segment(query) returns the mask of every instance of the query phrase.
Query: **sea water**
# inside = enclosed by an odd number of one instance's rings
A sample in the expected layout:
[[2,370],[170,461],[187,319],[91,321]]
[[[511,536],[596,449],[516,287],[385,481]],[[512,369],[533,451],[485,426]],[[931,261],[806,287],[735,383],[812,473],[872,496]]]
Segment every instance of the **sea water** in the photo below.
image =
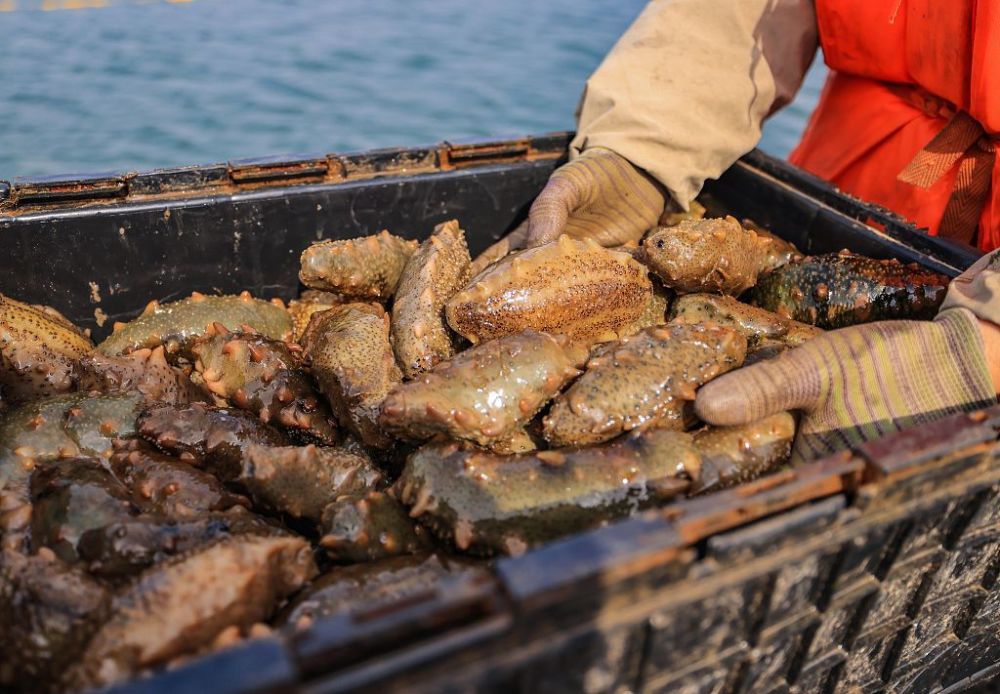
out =
[[[0,100],[0,178],[73,172],[128,171],[288,153],[335,152],[432,143],[448,138],[510,136],[573,129],[573,114],[585,80],[645,4],[643,0],[508,0],[487,3],[464,0],[195,0],[187,2],[0,0],[0,20],[3,79]],[[823,80],[823,68],[814,66],[798,100],[766,125],[762,148],[783,156],[795,144]],[[42,11],[32,8],[107,4],[97,9]]]

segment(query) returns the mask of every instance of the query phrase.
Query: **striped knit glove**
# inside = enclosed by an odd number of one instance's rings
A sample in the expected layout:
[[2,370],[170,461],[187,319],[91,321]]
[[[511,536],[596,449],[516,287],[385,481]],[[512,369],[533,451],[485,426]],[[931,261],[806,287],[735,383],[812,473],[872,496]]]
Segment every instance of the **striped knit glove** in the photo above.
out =
[[590,238],[605,246],[614,246],[641,239],[644,232],[655,225],[664,208],[666,197],[657,183],[620,156],[607,149],[593,148],[584,151],[579,157],[556,170],[531,207],[528,222],[527,246],[535,246],[554,240],[563,233],[576,238]]
[[954,413],[976,409],[996,403],[996,393],[986,361],[982,334],[972,313],[964,308],[942,311],[934,321],[886,321],[831,331],[775,358],[724,375],[701,388],[694,403],[698,416],[710,424],[727,425],[746,423],[783,410],[800,410],[803,414],[793,451],[793,462],[804,462],[912,426]]

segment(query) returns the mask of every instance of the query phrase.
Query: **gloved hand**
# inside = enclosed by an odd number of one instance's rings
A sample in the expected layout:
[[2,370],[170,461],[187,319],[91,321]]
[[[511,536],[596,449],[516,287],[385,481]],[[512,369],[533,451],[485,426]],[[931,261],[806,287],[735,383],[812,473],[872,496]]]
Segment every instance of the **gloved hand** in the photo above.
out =
[[934,321],[885,321],[831,331],[773,359],[731,372],[700,388],[694,407],[700,419],[715,425],[740,425],[783,410],[801,410],[802,417],[793,450],[792,463],[804,462],[916,424],[927,422],[953,413],[981,408],[997,402],[997,391],[986,356],[983,334],[974,315],[966,309],[943,310]]
[[590,238],[604,246],[614,246],[640,239],[644,232],[655,225],[664,209],[666,197],[658,183],[616,153],[601,147],[586,150],[576,159],[556,170],[531,207],[529,214],[526,245],[530,247],[552,241],[564,233],[576,238]]

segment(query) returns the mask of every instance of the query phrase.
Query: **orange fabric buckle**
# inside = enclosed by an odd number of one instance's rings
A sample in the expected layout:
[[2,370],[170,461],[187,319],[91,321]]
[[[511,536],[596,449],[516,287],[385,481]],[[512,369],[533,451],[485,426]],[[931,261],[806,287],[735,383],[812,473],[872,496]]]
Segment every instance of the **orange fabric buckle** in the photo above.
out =
[[981,124],[965,111],[956,110],[944,101],[921,90],[909,89],[900,95],[929,114],[936,116],[950,115],[950,119],[941,131],[919,151],[897,177],[900,181],[925,189],[932,186],[957,165],[959,168],[953,190],[946,205],[939,230],[942,236],[971,244],[976,233],[980,216],[989,199],[993,168],[996,155],[995,146]]

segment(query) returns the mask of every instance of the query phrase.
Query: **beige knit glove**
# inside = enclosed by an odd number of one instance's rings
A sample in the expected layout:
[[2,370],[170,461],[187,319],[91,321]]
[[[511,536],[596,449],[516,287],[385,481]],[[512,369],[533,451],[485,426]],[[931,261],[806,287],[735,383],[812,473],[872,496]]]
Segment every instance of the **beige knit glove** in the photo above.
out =
[[773,359],[734,371],[706,384],[697,394],[695,409],[700,418],[713,425],[743,424],[783,410],[801,410],[802,418],[793,451],[793,462],[804,462],[915,425],[958,412],[981,408],[998,402],[986,360],[982,335],[974,315],[964,308],[942,311],[934,321],[884,321],[831,331]]
[[616,153],[602,148],[586,149],[579,157],[556,170],[531,207],[528,222],[527,246],[535,246],[554,240],[563,233],[576,238],[590,238],[605,246],[615,246],[640,239],[645,231],[654,226],[664,209],[666,197],[658,183]]

